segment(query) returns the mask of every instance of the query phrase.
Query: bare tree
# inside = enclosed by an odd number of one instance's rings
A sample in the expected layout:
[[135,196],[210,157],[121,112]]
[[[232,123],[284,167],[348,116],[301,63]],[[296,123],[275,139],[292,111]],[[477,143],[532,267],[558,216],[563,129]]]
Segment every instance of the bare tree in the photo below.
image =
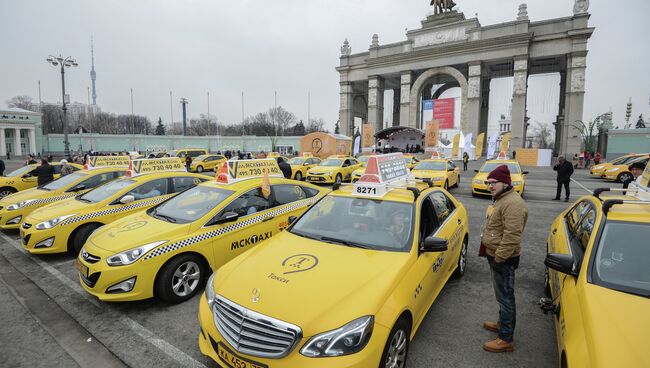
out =
[[274,128],[277,127],[277,132],[274,131],[274,134],[280,135],[284,135],[285,131],[291,126],[296,124],[296,118],[294,114],[290,112],[280,106],[278,107],[269,109],[268,115],[271,120],[271,122],[274,126]]
[[319,118],[317,119],[311,119],[306,127],[306,133],[321,132],[328,132],[324,128],[326,122],[323,118]]
[[552,148],[554,139],[554,133],[549,124],[537,122],[537,126],[534,131],[536,143],[538,148],[545,149]]
[[29,96],[24,95],[20,96],[15,96],[5,102],[9,108],[19,108],[32,111],[39,111],[37,110],[33,110],[34,106],[38,106],[33,103],[33,98]]

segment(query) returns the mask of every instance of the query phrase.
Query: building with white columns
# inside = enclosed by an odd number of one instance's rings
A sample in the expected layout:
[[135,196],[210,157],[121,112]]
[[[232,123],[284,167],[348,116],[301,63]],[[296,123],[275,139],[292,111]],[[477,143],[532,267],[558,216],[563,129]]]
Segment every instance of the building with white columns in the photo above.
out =
[[[384,91],[393,90],[392,126],[403,126],[423,130],[427,121],[421,117],[423,100],[435,100],[447,89],[457,87],[461,89],[460,108],[460,120],[456,126],[466,135],[487,132],[491,79],[512,76],[513,92],[509,99],[512,103],[511,149],[523,147],[527,141],[527,106],[528,77],[535,74],[558,73],[560,81],[559,113],[555,122],[556,154],[572,154],[581,151],[581,140],[579,132],[570,126],[583,119],[583,111],[588,40],[594,31],[589,25],[588,0],[575,0],[572,14],[561,18],[530,22],[526,4],[521,4],[518,9],[512,9],[512,21],[493,25],[482,25],[477,18],[466,19],[464,14],[453,11],[426,17],[420,29],[408,30],[404,41],[381,45],[377,34],[373,35],[368,49],[358,53],[352,53],[352,47],[346,39],[341,49],[340,63],[336,69],[340,76],[340,103],[339,118],[342,133],[351,136],[354,131],[355,119],[374,124],[376,133],[384,128]],[[501,4],[494,3],[503,11]]]
[[4,158],[9,153],[11,158],[26,155],[30,153],[40,153],[41,126],[41,113],[30,111],[18,108],[0,109],[0,156]]

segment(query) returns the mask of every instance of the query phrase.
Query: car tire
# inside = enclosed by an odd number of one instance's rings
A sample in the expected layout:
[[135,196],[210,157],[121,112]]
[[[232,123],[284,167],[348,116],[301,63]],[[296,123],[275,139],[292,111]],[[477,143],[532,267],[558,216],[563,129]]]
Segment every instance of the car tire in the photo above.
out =
[[550,284],[550,276],[549,271],[547,267],[545,267],[544,282],[544,294],[551,299],[552,295]]
[[448,182],[447,180],[445,181],[443,186],[445,190],[448,190],[449,188]]
[[300,181],[302,180],[302,174],[299,170],[295,175],[295,180]]
[[618,175],[617,180],[618,183],[624,183],[625,181],[632,180],[633,178],[632,174],[628,172],[625,172]]
[[342,182],[342,178],[341,174],[337,174],[335,178],[335,183],[337,184],[341,184]]
[[173,258],[166,263],[161,269],[156,278],[154,288],[156,296],[165,301],[172,303],[179,303],[187,300],[193,297],[201,288],[207,278],[208,267],[206,267],[203,260],[197,255],[186,253]]
[[454,279],[455,278],[462,278],[465,272],[467,263],[467,254],[468,242],[467,238],[465,238],[462,243],[458,261],[456,269],[453,274]]
[[380,368],[405,368],[408,354],[410,331],[410,326],[406,318],[401,317],[395,324],[389,335],[384,348],[380,363]]
[[91,234],[97,229],[102,226],[101,224],[94,223],[88,224],[83,225],[75,231],[72,241],[72,248],[69,250],[73,253],[76,257],[80,252],[83,246]]
[[199,165],[197,168],[197,172],[200,173],[201,173],[205,170],[204,169],[203,167]]
[[11,187],[4,187],[0,188],[0,199],[17,192],[17,190]]
[[458,188],[460,183],[461,178],[460,175],[458,175],[457,180],[454,186],[454,188]]

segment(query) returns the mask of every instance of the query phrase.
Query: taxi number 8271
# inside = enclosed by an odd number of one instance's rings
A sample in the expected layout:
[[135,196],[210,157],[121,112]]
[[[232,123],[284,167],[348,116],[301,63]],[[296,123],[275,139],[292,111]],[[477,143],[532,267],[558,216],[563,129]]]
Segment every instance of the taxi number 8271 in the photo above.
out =
[[369,187],[365,187],[360,186],[356,187],[356,192],[360,194],[377,194],[377,188]]

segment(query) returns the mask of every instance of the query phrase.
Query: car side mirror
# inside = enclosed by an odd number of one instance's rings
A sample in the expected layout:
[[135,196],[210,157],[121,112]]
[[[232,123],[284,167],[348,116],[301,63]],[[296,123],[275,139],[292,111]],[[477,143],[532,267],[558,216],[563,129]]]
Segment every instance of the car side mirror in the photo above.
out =
[[214,219],[209,222],[208,225],[213,225],[227,223],[236,221],[239,217],[239,216],[240,215],[235,212],[230,211],[230,212],[223,213],[220,217]]
[[474,172],[477,173],[480,171],[477,169],[475,169]]
[[430,237],[425,238],[424,243],[420,250],[421,253],[430,252],[445,252],[448,248],[448,241],[445,239],[432,236],[428,236]]
[[525,175],[529,174],[529,171],[523,171],[523,175]]
[[569,275],[576,277],[578,276],[578,269],[574,257],[571,255],[565,254],[551,253],[546,256],[544,263],[547,267],[556,271]]
[[127,204],[133,202],[135,199],[134,195],[128,194],[121,198],[119,202],[122,204]]
[[455,170],[452,168],[449,168],[446,170],[450,172],[453,171]]

